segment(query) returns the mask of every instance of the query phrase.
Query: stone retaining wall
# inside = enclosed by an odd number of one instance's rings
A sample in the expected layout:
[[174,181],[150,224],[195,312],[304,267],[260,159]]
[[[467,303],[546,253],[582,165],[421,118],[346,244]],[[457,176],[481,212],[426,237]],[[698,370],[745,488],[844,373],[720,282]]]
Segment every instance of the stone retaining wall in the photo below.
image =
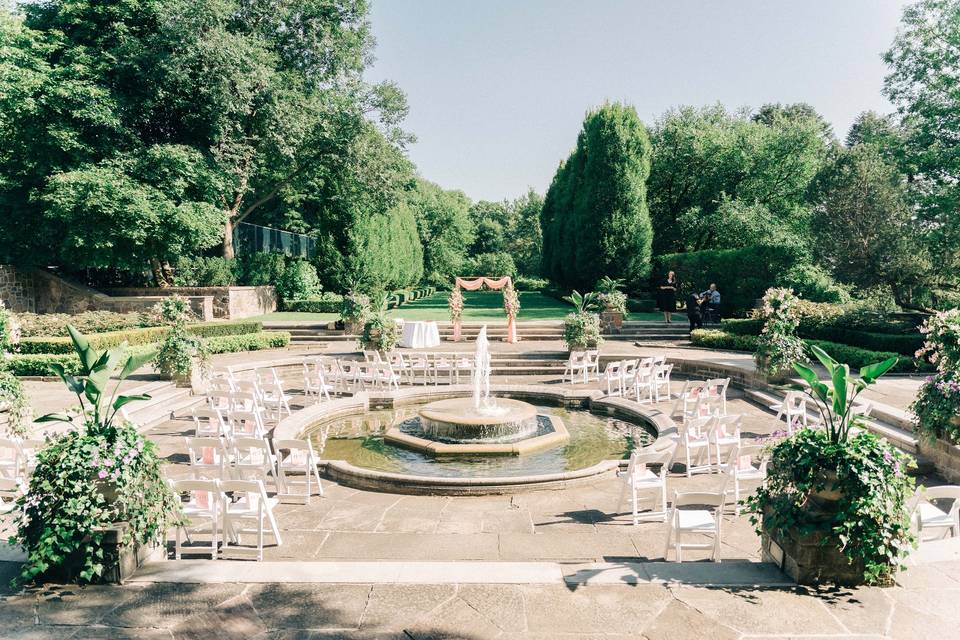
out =
[[36,312],[36,297],[34,277],[31,273],[22,271],[7,265],[0,265],[0,298],[7,308],[15,312]]
[[238,287],[172,287],[164,289],[150,288],[118,288],[108,290],[112,296],[136,297],[143,296],[167,296],[177,294],[188,297],[201,296],[208,296],[212,298],[212,309],[213,317],[219,319],[238,319],[270,313],[277,310],[277,295],[274,286]]
[[950,483],[960,484],[960,445],[953,444],[941,439],[933,441],[920,437],[918,444],[919,452],[932,461],[939,473]]

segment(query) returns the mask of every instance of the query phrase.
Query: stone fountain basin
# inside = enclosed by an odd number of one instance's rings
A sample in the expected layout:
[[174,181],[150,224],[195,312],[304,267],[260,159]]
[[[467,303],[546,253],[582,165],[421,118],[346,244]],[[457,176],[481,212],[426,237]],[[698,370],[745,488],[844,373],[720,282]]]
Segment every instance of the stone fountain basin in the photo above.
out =
[[[485,443],[477,442],[459,443],[441,442],[402,432],[397,426],[391,427],[384,435],[384,440],[390,443],[440,456],[445,455],[522,455],[543,449],[561,445],[569,440],[569,434],[561,419],[555,416],[546,416],[552,427],[552,432],[508,443]],[[535,407],[534,412],[534,419],[536,419]]]

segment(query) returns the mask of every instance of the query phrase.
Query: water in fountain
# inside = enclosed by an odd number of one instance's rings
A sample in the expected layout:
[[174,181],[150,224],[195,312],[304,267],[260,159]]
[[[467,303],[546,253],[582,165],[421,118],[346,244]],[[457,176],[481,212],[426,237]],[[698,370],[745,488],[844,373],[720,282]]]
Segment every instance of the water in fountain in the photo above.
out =
[[475,414],[483,416],[494,416],[503,415],[508,410],[498,406],[495,399],[490,396],[491,357],[489,351],[489,343],[487,337],[487,326],[483,325],[476,340],[475,357],[475,364],[473,374],[473,406]]

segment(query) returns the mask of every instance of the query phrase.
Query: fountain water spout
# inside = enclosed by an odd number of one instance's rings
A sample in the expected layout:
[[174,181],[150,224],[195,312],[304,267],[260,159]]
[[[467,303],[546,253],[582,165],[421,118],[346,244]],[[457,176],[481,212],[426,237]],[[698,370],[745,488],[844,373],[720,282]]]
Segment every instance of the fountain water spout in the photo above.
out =
[[481,329],[476,340],[475,361],[473,376],[473,399],[474,409],[478,411],[489,406],[490,402],[490,380],[491,360],[488,347],[487,328],[485,324]]

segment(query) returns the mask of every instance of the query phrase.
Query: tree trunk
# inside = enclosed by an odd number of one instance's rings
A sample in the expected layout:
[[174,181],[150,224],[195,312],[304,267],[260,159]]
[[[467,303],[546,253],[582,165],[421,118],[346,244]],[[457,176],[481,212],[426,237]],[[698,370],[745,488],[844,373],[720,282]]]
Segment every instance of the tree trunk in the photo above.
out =
[[235,253],[233,236],[234,224],[231,216],[228,214],[224,227],[223,250],[223,257],[227,259],[232,259],[235,257]]
[[170,284],[165,274],[160,261],[155,258],[150,261],[152,273],[156,284],[160,288],[166,288],[170,286]]

